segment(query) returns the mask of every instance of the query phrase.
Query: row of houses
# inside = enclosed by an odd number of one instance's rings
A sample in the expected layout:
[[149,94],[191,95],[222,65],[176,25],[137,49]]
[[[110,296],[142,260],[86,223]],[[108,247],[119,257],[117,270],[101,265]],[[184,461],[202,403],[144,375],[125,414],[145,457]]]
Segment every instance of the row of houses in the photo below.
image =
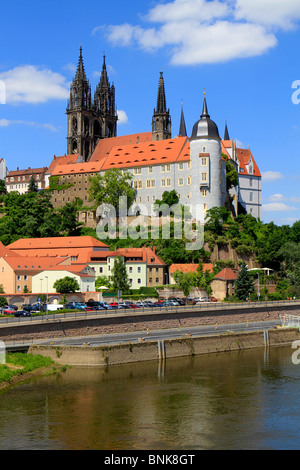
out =
[[124,248],[111,251],[109,247],[100,241],[90,236],[81,237],[59,237],[39,239],[21,239],[6,247],[0,243],[0,282],[5,293],[21,293],[25,291],[34,293],[49,292],[55,292],[54,285],[56,280],[68,276],[74,278],[78,281],[81,292],[95,292],[95,281],[98,276],[105,276],[110,280],[115,260],[120,256],[125,263],[131,289],[138,289],[143,286],[154,287],[166,283],[167,266],[157,254],[154,249],[146,248]]
[[[111,280],[115,260],[120,256],[125,264],[131,289],[138,289],[142,287],[155,287],[175,283],[173,276],[176,271],[192,272],[197,270],[199,264],[173,264],[169,268],[157,254],[155,248],[144,247],[140,248],[122,248],[111,251],[107,245],[89,235],[82,237],[63,237],[39,239],[21,239],[6,247],[0,242],[0,282],[6,295],[16,295],[29,292],[34,294],[49,293],[56,293],[54,286],[56,280],[61,279],[67,276],[73,278],[78,281],[80,293],[92,293],[96,291],[95,282],[98,276],[105,276]],[[223,288],[215,284],[214,295],[222,301],[225,296],[232,293],[228,288],[230,282],[236,279],[235,273],[224,270],[216,276],[215,281],[221,281]],[[213,265],[209,263],[203,266],[204,270],[213,271]]]

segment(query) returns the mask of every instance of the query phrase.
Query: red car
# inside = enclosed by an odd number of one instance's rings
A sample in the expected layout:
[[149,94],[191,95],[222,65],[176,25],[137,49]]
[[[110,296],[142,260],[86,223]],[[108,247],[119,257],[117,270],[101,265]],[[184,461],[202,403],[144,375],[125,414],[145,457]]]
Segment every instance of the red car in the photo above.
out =
[[4,315],[13,315],[15,314],[15,310],[7,309],[5,310],[3,310],[2,313]]

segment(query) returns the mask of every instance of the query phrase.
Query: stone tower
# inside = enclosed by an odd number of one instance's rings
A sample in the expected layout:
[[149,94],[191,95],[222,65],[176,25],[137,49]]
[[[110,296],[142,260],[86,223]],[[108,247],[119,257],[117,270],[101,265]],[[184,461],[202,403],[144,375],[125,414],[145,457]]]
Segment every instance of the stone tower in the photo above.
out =
[[163,74],[164,73],[160,72],[160,76],[158,89],[157,104],[156,108],[154,111],[152,122],[152,135],[153,135],[152,139],[155,141],[167,139],[171,139],[171,121],[170,112],[166,106],[166,99],[164,83]]
[[84,67],[82,53],[82,47],[80,47],[80,55],[76,75],[71,85],[70,94],[70,99],[67,108],[68,124],[67,147],[67,154],[80,154],[86,161],[90,157],[92,150],[92,137],[91,132],[93,116],[91,97],[91,90],[90,85],[87,79]]
[[115,89],[114,84],[110,85],[107,73],[105,55],[103,58],[103,63],[100,81],[96,90],[94,100],[94,109],[95,113],[94,128],[94,137],[95,141],[101,138],[116,137],[117,133],[117,113],[115,107]]
[[206,97],[204,97],[203,108],[202,114],[199,121],[194,124],[190,141],[191,163],[193,170],[193,184],[191,189],[198,203],[203,206],[203,217],[205,217],[206,211],[214,207],[220,207],[225,204],[226,190],[226,162],[222,160],[221,153],[221,140],[217,125],[210,118],[208,113]]
[[82,53],[82,47],[80,47],[80,55],[76,74],[70,89],[70,98],[66,112],[68,119],[67,150],[67,154],[79,154],[85,162],[89,160],[100,138],[101,139],[116,136],[117,130],[117,114],[115,108],[115,90],[114,85],[110,86],[106,70],[105,57],[104,59],[100,81],[95,93],[94,103],[92,102],[91,95],[91,88],[85,72]]

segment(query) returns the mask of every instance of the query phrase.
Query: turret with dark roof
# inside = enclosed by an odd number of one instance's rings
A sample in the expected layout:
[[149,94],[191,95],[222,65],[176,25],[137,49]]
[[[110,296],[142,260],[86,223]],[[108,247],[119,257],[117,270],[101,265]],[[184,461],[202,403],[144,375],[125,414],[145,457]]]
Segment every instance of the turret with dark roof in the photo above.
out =
[[206,98],[206,96],[204,96],[203,109],[202,114],[199,121],[196,122],[193,128],[191,139],[200,138],[207,138],[205,137],[220,139],[218,128],[214,121],[210,120],[210,116],[208,113]]

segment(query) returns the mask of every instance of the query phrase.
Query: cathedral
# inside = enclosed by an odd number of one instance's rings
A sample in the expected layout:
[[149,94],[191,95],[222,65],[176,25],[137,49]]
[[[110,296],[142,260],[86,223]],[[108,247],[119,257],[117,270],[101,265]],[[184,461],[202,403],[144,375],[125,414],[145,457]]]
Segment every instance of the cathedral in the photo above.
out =
[[[220,137],[218,126],[212,119],[208,111],[207,99],[204,95],[202,114],[188,134],[182,108],[178,134],[172,137],[172,125],[170,111],[167,107],[163,71],[159,75],[157,98],[152,117],[152,129],[147,132],[117,137],[117,111],[115,103],[115,86],[110,84],[104,55],[100,80],[92,98],[91,88],[85,72],[81,47],[76,75],[70,87],[70,97],[67,107],[67,154],[62,157],[55,157],[48,170],[46,177],[55,176],[63,183],[69,182],[70,187],[65,191],[53,190],[53,202],[55,207],[80,197],[86,206],[88,202],[89,177],[115,168],[128,171],[133,175],[132,185],[136,191],[136,202],[141,213],[145,210],[149,215],[155,201],[161,198],[165,191],[175,190],[180,200],[180,204],[201,207],[201,220],[205,220],[206,213],[210,208],[223,206],[229,203],[235,214],[248,213],[260,220],[261,214],[261,174],[250,149],[238,148],[235,141],[230,139],[227,122],[225,126],[224,138]],[[226,164],[229,160],[238,173],[239,184],[229,190],[226,186]]]

